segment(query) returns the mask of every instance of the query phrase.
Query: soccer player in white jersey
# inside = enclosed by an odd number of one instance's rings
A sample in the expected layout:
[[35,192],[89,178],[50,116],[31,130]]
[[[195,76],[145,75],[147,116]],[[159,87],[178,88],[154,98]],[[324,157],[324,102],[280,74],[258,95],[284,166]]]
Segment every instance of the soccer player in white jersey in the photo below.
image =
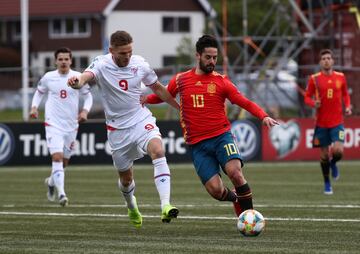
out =
[[154,71],[142,57],[137,55],[132,55],[132,38],[130,34],[124,31],[117,31],[111,35],[110,41],[109,54],[98,56],[80,76],[75,76],[69,79],[68,85],[76,89],[82,88],[85,83],[95,81],[100,87],[106,119],[108,140],[112,150],[113,163],[119,174],[118,186],[127,203],[129,220],[138,229],[142,224],[142,217],[139,211],[134,193],[135,189],[135,182],[133,178],[133,162],[147,154],[151,157],[154,168],[154,179],[161,203],[161,221],[168,223],[178,215],[179,210],[170,204],[170,171],[167,163],[160,133],[155,119],[149,109],[140,105],[140,96],[142,95],[141,82],[150,88],[167,103],[178,109],[179,106],[166,89],[159,81]]
[[[44,180],[48,188],[47,196],[49,201],[55,201],[55,190],[58,195],[58,200],[61,206],[65,206],[69,203],[64,188],[64,182],[65,178],[64,169],[68,164],[74,147],[79,123],[87,120],[87,116],[93,103],[93,99],[91,94],[89,85],[85,85],[79,90],[72,89],[66,84],[70,76],[79,75],[81,73],[70,69],[72,62],[72,54],[70,49],[63,47],[55,51],[55,62],[57,69],[46,73],[40,80],[32,101],[32,105],[30,117],[35,119],[39,117],[38,108],[44,96],[47,95],[47,100],[45,106],[45,128],[47,145],[52,158],[52,171],[50,176]],[[80,94],[84,99],[83,109],[78,114]]]

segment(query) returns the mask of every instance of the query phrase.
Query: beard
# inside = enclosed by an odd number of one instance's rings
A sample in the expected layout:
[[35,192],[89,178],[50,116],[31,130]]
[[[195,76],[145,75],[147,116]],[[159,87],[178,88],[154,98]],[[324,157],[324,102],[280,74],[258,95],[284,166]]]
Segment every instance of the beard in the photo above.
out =
[[204,64],[200,61],[199,66],[202,71],[207,74],[213,72],[215,68],[215,65],[211,64],[206,65]]
[[324,67],[323,65],[323,70],[326,71],[332,70],[330,69],[332,68],[331,65],[325,65]]

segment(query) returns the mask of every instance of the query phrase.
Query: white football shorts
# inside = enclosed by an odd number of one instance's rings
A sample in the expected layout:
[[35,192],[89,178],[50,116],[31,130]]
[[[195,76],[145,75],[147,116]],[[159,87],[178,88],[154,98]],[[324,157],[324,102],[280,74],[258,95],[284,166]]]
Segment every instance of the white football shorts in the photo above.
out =
[[63,153],[63,157],[67,159],[70,159],[74,149],[77,134],[77,130],[66,132],[58,129],[52,126],[47,126],[45,127],[46,135],[46,140],[49,151],[51,155],[55,153]]
[[147,147],[150,140],[154,138],[158,138],[161,139],[161,135],[159,129],[156,124],[156,119],[150,115],[142,121],[129,128],[124,129],[108,130],[108,140],[112,151],[112,155],[113,161],[115,167],[118,171],[123,172],[127,170],[132,166],[134,161],[143,157],[147,152]]

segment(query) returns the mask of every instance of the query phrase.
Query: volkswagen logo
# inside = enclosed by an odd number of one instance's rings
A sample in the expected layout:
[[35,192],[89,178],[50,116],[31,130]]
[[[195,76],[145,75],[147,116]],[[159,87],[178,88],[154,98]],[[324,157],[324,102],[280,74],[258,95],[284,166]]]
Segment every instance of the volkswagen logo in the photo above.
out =
[[12,156],[14,151],[15,146],[14,137],[12,132],[6,125],[2,124],[0,124],[0,165],[2,165],[6,163]]
[[256,156],[259,151],[260,147],[260,134],[255,124],[250,121],[246,120],[240,120],[232,123],[232,125],[231,130],[234,136],[241,155],[244,160],[250,160]]

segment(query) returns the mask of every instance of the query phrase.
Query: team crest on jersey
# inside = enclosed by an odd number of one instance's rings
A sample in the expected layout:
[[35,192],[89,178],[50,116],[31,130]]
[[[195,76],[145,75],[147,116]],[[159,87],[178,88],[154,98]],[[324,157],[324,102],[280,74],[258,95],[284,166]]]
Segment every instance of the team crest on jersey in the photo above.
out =
[[211,82],[211,83],[208,84],[207,91],[210,95],[214,95],[212,94],[216,93],[216,84]]
[[341,81],[340,80],[336,80],[336,84],[335,82],[336,86],[336,88],[339,89],[341,88]]
[[150,124],[146,124],[144,128],[149,131],[150,130],[154,129],[154,125]]
[[135,75],[137,75],[138,67],[131,67],[131,72]]

